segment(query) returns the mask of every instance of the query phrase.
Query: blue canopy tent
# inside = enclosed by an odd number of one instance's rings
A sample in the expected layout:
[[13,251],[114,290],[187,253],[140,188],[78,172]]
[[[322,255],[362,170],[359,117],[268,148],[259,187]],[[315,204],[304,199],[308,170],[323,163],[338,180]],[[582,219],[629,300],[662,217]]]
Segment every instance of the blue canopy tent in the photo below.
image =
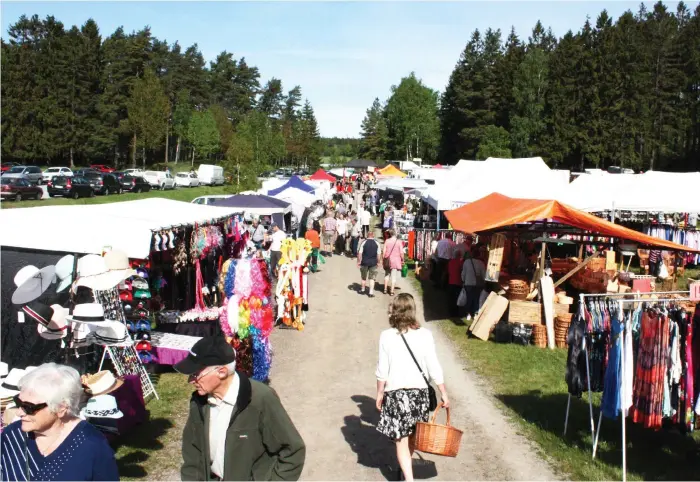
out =
[[[291,204],[285,201],[265,195],[258,195],[238,194],[227,198],[215,201],[212,205],[216,206],[233,207],[238,208],[245,213],[248,218],[255,216],[261,218],[261,222],[266,226],[273,222],[278,224],[283,230],[288,231],[291,227]],[[270,219],[266,223],[266,218]]]
[[273,196],[278,194],[286,189],[291,188],[295,188],[307,192],[312,193],[315,189],[314,187],[307,184],[303,181],[297,176],[292,176],[287,183],[275,189],[268,191],[268,195]]

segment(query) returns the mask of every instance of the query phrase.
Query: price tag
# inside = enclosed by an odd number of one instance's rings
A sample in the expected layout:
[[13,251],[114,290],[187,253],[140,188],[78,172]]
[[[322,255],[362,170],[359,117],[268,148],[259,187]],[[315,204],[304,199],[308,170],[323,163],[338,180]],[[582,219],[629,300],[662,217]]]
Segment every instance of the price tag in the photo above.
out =
[[18,318],[17,322],[20,323],[25,323],[25,316],[24,318],[25,313],[23,311],[19,311],[17,312]]
[[700,282],[694,282],[689,285],[690,297],[691,301],[700,301]]

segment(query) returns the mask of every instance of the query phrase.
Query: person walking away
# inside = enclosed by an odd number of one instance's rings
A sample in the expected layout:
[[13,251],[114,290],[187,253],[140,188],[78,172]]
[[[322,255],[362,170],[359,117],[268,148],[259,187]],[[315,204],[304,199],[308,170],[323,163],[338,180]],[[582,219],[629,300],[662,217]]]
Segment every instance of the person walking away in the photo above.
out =
[[333,245],[334,236],[336,231],[336,221],[333,217],[331,212],[329,212],[323,221],[323,245],[322,247],[328,255],[330,257],[332,257]]
[[410,294],[402,293],[393,300],[389,309],[389,328],[381,333],[379,343],[379,354],[376,372],[377,386],[376,408],[381,412],[377,430],[388,437],[395,443],[397,458],[405,481],[413,481],[412,458],[413,453],[408,444],[409,436],[414,433],[418,421],[427,422],[429,417],[429,392],[426,382],[428,377],[437,385],[441,395],[442,405],[448,409],[450,404],[444,382],[443,371],[438,359],[432,333],[417,322],[415,302]]
[[[397,238],[395,230],[389,229],[387,233],[388,238],[384,244],[383,254],[382,256],[385,275],[384,280],[384,293],[394,297],[396,279],[404,263],[403,242]],[[391,283],[389,286],[389,280]]]
[[383,228],[384,240],[388,239],[388,230],[389,230],[394,227],[393,226],[393,211],[391,208],[387,208],[384,214]]
[[53,363],[46,363],[19,378],[16,394],[13,398],[19,420],[12,422],[3,429],[0,439],[1,452],[0,469],[4,481],[52,480],[89,481],[105,480],[112,481],[119,480],[119,472],[113,451],[102,433],[89,423],[80,419],[79,405],[84,394],[79,373],[74,368]]
[[345,218],[344,214],[339,213],[336,222],[336,228],[337,238],[335,244],[339,255],[343,255],[345,252],[345,238],[347,233],[348,227],[348,222]]
[[371,212],[372,214],[376,214],[377,202],[378,197],[375,189],[372,189],[370,193],[370,204]]
[[436,246],[437,267],[435,280],[439,288],[444,288],[447,280],[447,266],[451,257],[451,254],[455,244],[447,235],[443,235],[442,239],[439,240]]
[[379,254],[380,249],[378,243],[374,238],[374,232],[370,231],[366,239],[360,244],[357,257],[357,264],[360,269],[361,277],[361,287],[360,294],[364,294],[367,283],[369,286],[368,297],[374,297],[374,287],[380,259]]
[[466,306],[467,320],[471,320],[473,315],[474,317],[479,309],[479,305],[480,293],[485,283],[485,264],[480,260],[475,258],[470,251],[466,251],[464,255],[464,260],[461,277],[467,296],[467,304]]
[[209,336],[201,339],[194,344],[186,358],[174,365],[176,371],[188,376],[188,381],[195,389],[190,401],[189,415],[182,436],[182,454],[181,481],[222,480],[298,480],[304,467],[306,448],[301,437],[274,390],[266,385],[235,371],[235,351],[222,336]]
[[261,249],[264,241],[265,236],[265,232],[264,228],[258,219],[254,218],[252,222],[251,239],[256,249]]
[[462,280],[462,270],[464,261],[463,256],[463,251],[457,246],[455,246],[452,251],[452,259],[449,260],[447,268],[448,276],[448,284],[449,308],[450,316],[454,317],[458,317],[460,313],[460,307],[457,306],[457,302],[463,285]]
[[361,225],[356,217],[351,220],[350,234],[351,242],[351,251],[352,257],[358,257],[358,251],[359,241],[361,233]]
[[319,235],[320,227],[318,221],[314,221],[311,229],[307,230],[305,234],[305,239],[307,239],[311,244],[312,251],[310,256],[311,258],[311,272],[313,273],[317,272],[318,268],[318,257],[320,246],[320,239]]
[[287,236],[279,227],[278,223],[273,223],[271,231],[270,258],[270,265],[272,276],[276,279],[279,266],[279,262],[281,258],[281,248],[282,242]]
[[365,208],[367,207],[362,207],[360,212],[362,235],[363,237],[367,238],[370,231],[371,217],[371,213]]
[[380,221],[382,224],[383,227],[385,212],[387,207],[387,203],[386,201],[382,201],[379,206],[379,211]]

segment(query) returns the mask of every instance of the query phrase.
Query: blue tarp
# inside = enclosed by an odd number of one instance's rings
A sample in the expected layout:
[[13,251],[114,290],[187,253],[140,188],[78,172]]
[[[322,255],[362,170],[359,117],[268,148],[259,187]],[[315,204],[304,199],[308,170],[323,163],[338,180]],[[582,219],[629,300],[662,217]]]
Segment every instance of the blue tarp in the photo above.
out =
[[282,210],[286,209],[290,204],[290,203],[269,196],[261,195],[255,195],[237,194],[224,199],[217,200],[213,205],[216,206],[237,207],[244,208],[279,208]]
[[291,188],[295,188],[301,190],[305,192],[314,192],[315,188],[305,183],[297,176],[292,176],[286,184],[283,185],[278,188],[268,191],[268,195],[272,196],[276,195],[286,189]]

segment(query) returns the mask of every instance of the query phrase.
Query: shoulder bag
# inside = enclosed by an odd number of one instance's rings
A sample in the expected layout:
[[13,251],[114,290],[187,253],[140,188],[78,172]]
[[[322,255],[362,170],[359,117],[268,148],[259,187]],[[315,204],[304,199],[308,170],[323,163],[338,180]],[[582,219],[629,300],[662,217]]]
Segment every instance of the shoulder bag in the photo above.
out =
[[401,333],[401,337],[409,352],[411,356],[422,376],[427,385],[429,396],[429,410],[434,411],[437,407],[437,400],[436,393],[432,385],[429,383],[427,378],[423,372],[407,342],[403,334]]

